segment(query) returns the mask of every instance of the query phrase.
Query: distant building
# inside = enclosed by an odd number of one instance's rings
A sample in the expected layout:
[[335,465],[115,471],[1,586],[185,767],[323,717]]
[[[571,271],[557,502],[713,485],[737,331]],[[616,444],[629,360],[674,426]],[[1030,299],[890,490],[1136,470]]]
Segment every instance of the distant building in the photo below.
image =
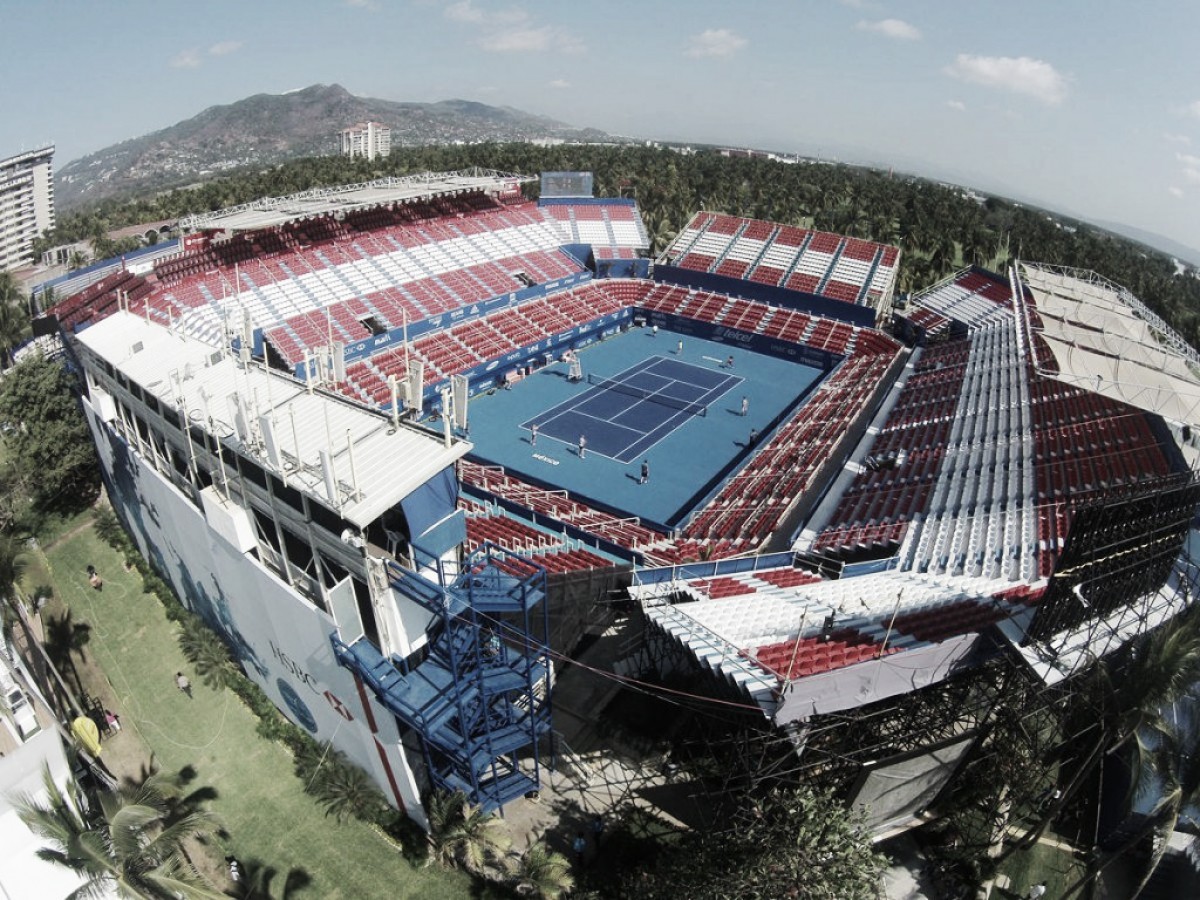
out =
[[344,156],[374,159],[378,157],[384,158],[390,155],[391,132],[389,127],[377,122],[368,122],[356,124],[340,131],[341,152]]
[[53,183],[51,164],[54,150],[53,145],[0,160],[0,270],[12,269],[33,260],[32,243],[38,235],[55,224]]

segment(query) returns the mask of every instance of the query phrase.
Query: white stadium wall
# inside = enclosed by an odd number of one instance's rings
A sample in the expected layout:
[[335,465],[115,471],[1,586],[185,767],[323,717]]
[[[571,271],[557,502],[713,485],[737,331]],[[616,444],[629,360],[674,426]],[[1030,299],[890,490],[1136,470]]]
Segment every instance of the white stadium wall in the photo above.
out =
[[379,705],[356,677],[336,662],[328,636],[337,628],[331,617],[302,598],[254,558],[244,554],[208,526],[203,513],[104,424],[85,397],[84,405],[112,498],[139,549],[171,585],[184,603],[223,633],[247,675],[257,683],[285,715],[319,741],[329,741],[370,774],[388,799],[424,826],[418,780],[404,753],[393,714]]

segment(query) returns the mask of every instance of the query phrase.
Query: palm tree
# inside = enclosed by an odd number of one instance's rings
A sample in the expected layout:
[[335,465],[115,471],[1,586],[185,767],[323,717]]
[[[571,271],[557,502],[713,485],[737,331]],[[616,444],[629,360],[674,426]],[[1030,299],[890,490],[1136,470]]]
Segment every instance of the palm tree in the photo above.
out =
[[102,540],[115,548],[120,549],[121,543],[125,536],[123,527],[111,507],[105,506],[96,510],[94,517],[96,534]]
[[12,352],[24,336],[29,323],[26,305],[21,290],[11,273],[0,271],[0,368],[8,368],[12,362]]
[[471,873],[480,874],[489,863],[502,859],[511,842],[501,820],[492,814],[485,814],[480,807],[472,806],[461,790],[450,793],[438,791],[431,796],[427,805],[430,828],[428,838],[430,852],[426,864],[435,861],[447,867],[461,863]]
[[[1151,858],[1132,896],[1138,897],[1152,877],[1167,849],[1169,839],[1176,828],[1182,811],[1200,803],[1200,698],[1189,696],[1176,707],[1175,714],[1164,731],[1154,753],[1149,772],[1141,773],[1151,775],[1160,792],[1160,798],[1147,817],[1141,838],[1147,833],[1153,834],[1153,850]],[[1192,838],[1194,848],[1197,841]]]
[[227,647],[218,635],[210,629],[197,617],[188,617],[185,621],[179,640],[181,648],[185,656],[193,665],[197,674],[207,686],[218,691],[232,686],[237,675]]
[[[1127,800],[1132,801],[1139,787],[1155,777],[1161,784],[1162,796],[1141,827],[1123,845],[1096,862],[1063,896],[1067,896],[1095,881],[1111,865],[1152,834],[1169,836],[1182,809],[1200,799],[1200,762],[1196,752],[1200,745],[1200,726],[1197,722],[1194,686],[1200,682],[1200,608],[1194,606],[1143,638],[1123,666],[1111,672],[1102,662],[1095,682],[1101,701],[1110,703],[1100,721],[1101,731],[1091,757],[1078,769],[1069,789],[1082,782],[1083,777],[1107,756],[1124,751],[1129,755],[1134,782]],[[1165,837],[1157,843],[1147,881],[1165,849]],[[1174,707],[1179,711],[1174,720],[1168,720],[1163,711]],[[1060,805],[1068,800],[1072,790],[1067,789]]]
[[330,755],[309,784],[309,789],[325,809],[326,815],[332,815],[341,823],[354,816],[367,821],[377,819],[387,807],[383,797],[367,773],[339,752]]
[[27,562],[21,544],[11,534],[0,534],[0,600],[11,602],[15,597],[16,585],[24,574]]
[[562,854],[548,850],[543,843],[534,843],[520,857],[515,868],[513,877],[516,893],[525,896],[535,896],[541,900],[554,900],[574,888],[574,880],[571,874],[569,861]]
[[61,790],[46,767],[43,773],[45,801],[39,801],[27,796],[17,800],[18,815],[30,830],[50,843],[38,851],[39,858],[75,871],[85,883],[72,895],[79,898],[104,896],[115,891],[118,896],[140,900],[178,897],[216,900],[224,895],[207,885],[184,858],[182,848],[184,840],[213,832],[216,826],[212,815],[201,811],[172,811],[171,798],[178,787],[172,780],[153,775],[139,785],[99,794],[99,809],[94,819],[85,812],[87,806],[82,790],[72,780]]

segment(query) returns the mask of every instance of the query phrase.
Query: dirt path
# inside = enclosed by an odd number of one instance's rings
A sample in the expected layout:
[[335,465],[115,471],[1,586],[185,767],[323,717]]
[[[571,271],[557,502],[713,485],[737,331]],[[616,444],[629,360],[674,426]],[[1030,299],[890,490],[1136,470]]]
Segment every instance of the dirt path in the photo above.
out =
[[65,541],[73,539],[87,530],[94,527],[94,519],[88,518],[78,524],[66,532],[56,537],[53,541],[46,545],[42,546],[43,553],[53,549]]

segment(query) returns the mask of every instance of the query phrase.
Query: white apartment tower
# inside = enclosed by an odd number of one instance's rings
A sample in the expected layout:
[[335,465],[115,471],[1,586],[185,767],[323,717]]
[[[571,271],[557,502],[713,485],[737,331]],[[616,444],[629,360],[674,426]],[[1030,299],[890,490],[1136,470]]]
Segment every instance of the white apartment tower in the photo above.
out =
[[341,131],[340,136],[342,154],[349,157],[364,157],[368,159],[387,157],[390,153],[390,127],[377,122],[366,122],[354,125]]
[[0,160],[0,270],[12,269],[33,260],[32,243],[37,236],[55,224],[52,160],[55,149],[52,145]]

